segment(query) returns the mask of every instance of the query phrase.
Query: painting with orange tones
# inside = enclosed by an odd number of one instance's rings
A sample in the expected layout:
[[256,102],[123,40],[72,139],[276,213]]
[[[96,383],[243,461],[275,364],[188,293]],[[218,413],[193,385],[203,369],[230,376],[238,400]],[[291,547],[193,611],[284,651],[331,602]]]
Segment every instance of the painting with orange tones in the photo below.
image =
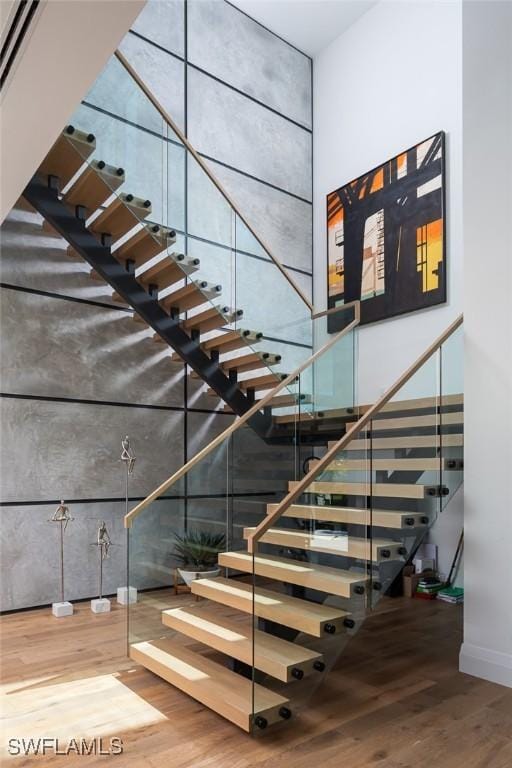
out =
[[[439,132],[331,193],[327,197],[328,303],[330,308],[358,299],[361,303],[361,323],[370,323],[446,302],[445,185],[445,133]],[[344,321],[341,313],[329,317],[329,331],[334,332],[341,328]]]

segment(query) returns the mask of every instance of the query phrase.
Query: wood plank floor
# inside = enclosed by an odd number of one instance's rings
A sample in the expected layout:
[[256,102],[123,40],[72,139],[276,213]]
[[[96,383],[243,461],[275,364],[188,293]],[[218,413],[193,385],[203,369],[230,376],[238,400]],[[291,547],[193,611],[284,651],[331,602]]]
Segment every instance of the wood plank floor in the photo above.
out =
[[[72,738],[120,737],[125,751],[112,763],[118,768],[307,768],[317,765],[327,768],[366,768],[512,768],[512,690],[458,673],[457,660],[461,639],[461,611],[457,607],[402,598],[382,601],[379,611],[369,619],[348,646],[341,661],[314,696],[309,710],[283,728],[254,739],[126,658],[126,611],[113,603],[112,614],[92,615],[87,604],[78,604],[73,617],[57,620],[45,609],[4,616],[0,622],[2,658],[2,758],[10,738],[57,737],[66,743]],[[69,756],[6,758],[5,764],[24,766],[35,764],[89,767],[110,764],[106,756]],[[191,599],[185,595],[171,599],[159,592],[154,604],[179,605]]]

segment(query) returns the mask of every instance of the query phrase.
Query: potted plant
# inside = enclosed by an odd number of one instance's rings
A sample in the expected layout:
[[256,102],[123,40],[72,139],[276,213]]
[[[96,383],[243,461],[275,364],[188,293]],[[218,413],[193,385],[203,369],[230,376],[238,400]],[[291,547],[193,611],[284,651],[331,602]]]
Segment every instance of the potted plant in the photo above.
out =
[[186,585],[190,586],[192,581],[200,577],[213,578],[220,574],[220,568],[217,563],[218,555],[225,547],[225,537],[223,533],[217,534],[199,530],[192,530],[182,535],[174,534],[174,553],[181,564],[178,570]]

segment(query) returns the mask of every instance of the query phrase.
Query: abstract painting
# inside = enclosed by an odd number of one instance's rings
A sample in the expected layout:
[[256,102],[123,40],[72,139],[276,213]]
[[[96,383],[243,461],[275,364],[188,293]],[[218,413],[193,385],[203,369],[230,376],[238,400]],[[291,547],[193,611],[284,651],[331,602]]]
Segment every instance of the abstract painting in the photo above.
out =
[[[357,299],[361,299],[361,325],[433,306],[446,301],[445,204],[445,133],[440,132],[327,195],[328,303],[329,309]],[[340,330],[345,321],[341,313],[329,316],[329,332]]]

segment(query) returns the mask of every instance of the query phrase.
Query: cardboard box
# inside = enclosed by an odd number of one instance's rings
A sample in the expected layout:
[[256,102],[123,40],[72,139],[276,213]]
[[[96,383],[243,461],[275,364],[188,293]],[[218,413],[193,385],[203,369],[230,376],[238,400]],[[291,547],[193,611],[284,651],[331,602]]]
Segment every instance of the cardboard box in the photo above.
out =
[[421,573],[427,569],[437,570],[437,545],[430,543],[423,543],[419,547],[413,560],[413,565],[414,563],[416,573]]
[[435,566],[435,560],[432,558],[423,557],[419,558],[415,558],[413,562],[414,562],[415,570],[416,574],[421,574],[428,569],[429,571],[434,570]]
[[432,570],[428,570],[420,574],[415,572],[415,567],[413,565],[404,567],[402,574],[403,576],[403,590],[404,596],[412,598],[415,594],[419,582],[423,576],[435,576],[435,572]]

